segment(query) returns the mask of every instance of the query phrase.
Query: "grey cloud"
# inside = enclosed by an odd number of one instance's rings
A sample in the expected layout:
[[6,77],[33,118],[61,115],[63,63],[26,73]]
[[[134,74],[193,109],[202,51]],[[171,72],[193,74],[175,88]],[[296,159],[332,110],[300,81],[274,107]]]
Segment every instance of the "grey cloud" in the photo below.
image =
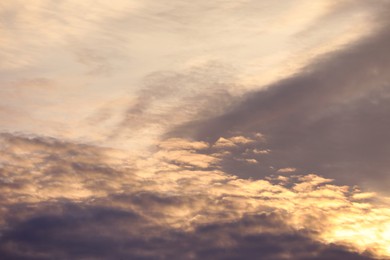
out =
[[[42,213],[20,222],[15,223],[0,237],[0,256],[4,259],[146,259],[260,259],[268,260],[281,259],[372,259],[369,255],[365,256],[349,252],[345,248],[334,245],[322,245],[313,241],[305,235],[305,231],[299,232],[290,231],[278,220],[277,216],[261,214],[256,216],[247,216],[236,222],[207,225],[202,226],[191,232],[175,231],[152,223],[138,214],[129,210],[125,211],[113,208],[108,208],[67,203],[62,205],[62,212],[58,214],[48,214]],[[276,229],[278,233],[266,232],[258,234],[251,234],[250,229]]]
[[[112,132],[111,137],[116,137],[122,134],[158,125],[158,128],[166,128],[170,126],[188,121],[191,118],[205,118],[211,115],[217,115],[223,113],[224,109],[233,103],[233,97],[230,91],[234,84],[233,69],[228,66],[215,62],[210,62],[200,66],[196,66],[182,72],[164,71],[155,72],[145,77],[143,81],[143,86],[137,95],[135,102],[128,107],[116,129]],[[212,107],[212,111],[204,109]]]
[[[223,115],[207,120],[195,121],[174,129],[166,136],[186,136],[201,140],[214,141],[220,136],[229,136],[232,132],[247,133],[260,132],[266,135],[266,148],[272,151],[269,155],[259,157],[264,167],[251,169],[243,172],[227,161],[225,170],[243,177],[261,178],[273,171],[272,166],[279,168],[294,167],[306,172],[316,172],[334,178],[343,183],[358,183],[378,187],[384,191],[388,190],[388,181],[387,170],[390,166],[388,159],[389,155],[390,125],[390,86],[390,56],[388,50],[390,43],[390,35],[387,29],[382,29],[370,37],[350,46],[346,46],[343,50],[319,57],[300,72],[292,77],[273,84],[265,90],[248,94],[239,104]],[[388,24],[382,20],[382,28]],[[242,151],[233,154],[239,157]]]

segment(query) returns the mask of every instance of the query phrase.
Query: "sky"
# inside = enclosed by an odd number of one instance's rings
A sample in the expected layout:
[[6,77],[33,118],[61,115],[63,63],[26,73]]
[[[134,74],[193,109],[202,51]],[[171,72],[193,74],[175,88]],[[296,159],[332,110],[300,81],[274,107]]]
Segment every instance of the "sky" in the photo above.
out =
[[0,259],[44,260],[49,259],[260,259],[268,260],[390,259],[390,1],[386,0],[217,0],[213,1],[163,0],[82,0],[2,0],[0,4]]

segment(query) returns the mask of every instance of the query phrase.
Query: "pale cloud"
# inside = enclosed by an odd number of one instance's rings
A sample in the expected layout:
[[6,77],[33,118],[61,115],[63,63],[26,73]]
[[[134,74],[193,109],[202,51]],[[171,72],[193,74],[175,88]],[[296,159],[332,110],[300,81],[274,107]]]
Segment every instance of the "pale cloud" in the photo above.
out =
[[[279,173],[291,173],[296,171],[297,170],[296,168],[288,167],[286,168],[281,168],[276,171]],[[260,154],[263,154],[263,151],[261,151]]]
[[374,192],[362,192],[360,193],[354,194],[353,197],[355,200],[363,200],[375,198],[378,195]]
[[218,161],[218,159],[214,157],[207,155],[199,154],[195,154],[188,151],[159,151],[156,155],[160,158],[174,163],[190,165],[190,166],[194,166],[202,168],[207,168]]
[[270,149],[258,150],[260,149],[255,149],[254,148],[253,153],[258,154],[268,154],[272,151]]
[[[5,109],[20,113],[18,121],[4,115],[2,121],[7,122],[2,131],[19,131],[80,140],[124,148],[129,147],[145,149],[167,131],[170,123],[180,124],[191,120],[216,116],[232,105],[231,97],[238,97],[250,90],[264,88],[266,84],[296,73],[320,54],[328,53],[358,40],[377,25],[369,18],[376,14],[378,6],[365,4],[338,4],[330,0],[312,1],[287,1],[282,3],[250,1],[182,2],[127,1],[117,0],[108,3],[104,1],[81,1],[67,0],[55,4],[48,1],[38,0],[27,5],[22,1],[3,1],[1,17],[4,25],[0,29],[3,36],[0,45],[2,83],[22,79],[47,78],[57,84],[53,94],[46,90],[39,100],[29,90],[19,95],[25,100],[17,108],[7,105]],[[96,114],[103,105],[125,97],[130,104],[119,102],[111,123],[89,125],[85,120]],[[165,95],[157,90],[163,86],[154,82],[146,86],[142,82],[157,74],[165,72],[170,75],[154,79],[166,83],[165,90],[174,88]],[[124,112],[141,106],[144,116]],[[343,19],[343,12],[352,14],[349,20]],[[310,37],[296,37],[300,33],[307,33]],[[145,95],[153,96],[153,101],[145,99]],[[169,123],[163,118],[171,117],[176,114]]]
[[245,159],[245,161],[251,164],[256,164],[259,162],[255,159]]
[[215,142],[214,147],[219,148],[235,147],[236,145],[235,143],[228,139],[221,137]]
[[229,139],[229,140],[236,144],[246,144],[254,142],[255,141],[251,139],[243,136],[235,136],[230,138]]
[[250,144],[256,142],[256,140],[247,137],[241,136],[234,136],[228,138],[220,137],[213,145],[213,147],[218,148],[227,148],[232,147],[230,148],[237,147],[237,145],[248,144]]
[[166,150],[200,150],[205,149],[209,147],[209,144],[205,142],[199,142],[193,141],[191,142],[187,140],[179,138],[171,138],[160,142],[159,147],[160,147]]

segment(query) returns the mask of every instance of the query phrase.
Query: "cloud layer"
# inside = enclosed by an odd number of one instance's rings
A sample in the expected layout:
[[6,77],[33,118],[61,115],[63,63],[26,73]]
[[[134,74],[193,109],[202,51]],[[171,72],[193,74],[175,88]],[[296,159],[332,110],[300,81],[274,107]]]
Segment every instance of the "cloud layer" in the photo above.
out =
[[[321,0],[316,2],[305,0],[276,3],[269,1],[199,1],[195,3],[179,1],[130,1],[114,0],[109,4],[105,1],[83,1],[67,0],[55,4],[45,0],[39,0],[27,5],[22,1],[4,1],[1,5],[1,32],[3,39],[0,44],[0,80],[2,85],[0,105],[1,131],[16,131],[46,135],[80,141],[84,141],[124,148],[136,146],[138,150],[144,149],[170,128],[171,122],[181,123],[218,114],[234,103],[231,98],[240,96],[248,90],[263,88],[266,84],[277,81],[295,73],[319,55],[343,48],[376,31],[378,10],[384,10],[382,0],[376,6],[360,0],[353,4],[348,1]],[[167,122],[166,117],[174,119]]]
[[[90,257],[96,259],[139,258],[197,258],[224,259],[228,258],[297,259],[367,259],[389,256],[390,210],[372,201],[374,195],[362,192],[355,187],[333,185],[331,180],[314,174],[294,173],[288,175],[271,175],[265,180],[245,180],[223,172],[219,163],[231,147],[217,147],[213,144],[174,139],[164,141],[158,150],[145,158],[131,158],[115,150],[62,142],[57,140],[35,137],[25,137],[2,134],[2,182],[1,255],[7,259],[60,259]],[[238,146],[260,141],[243,136],[230,139],[242,142]],[[207,149],[216,149],[212,155],[204,155]]]
[[[244,96],[238,104],[222,115],[202,121],[194,121],[172,130],[172,135],[190,137],[200,140],[217,140],[220,135],[231,135],[237,132],[251,133],[260,132],[265,135],[268,149],[272,150],[272,156],[260,156],[266,159],[266,164],[262,171],[265,175],[270,172],[270,167],[285,168],[292,167],[307,171],[314,171],[336,179],[342,183],[358,183],[374,190],[378,189],[388,192],[389,147],[388,140],[390,139],[389,102],[390,93],[389,82],[390,57],[386,48],[390,43],[390,38],[387,28],[387,20],[381,20],[383,27],[376,34],[346,49],[319,57],[295,75],[271,85],[267,89],[253,92]],[[227,170],[243,177],[264,177],[253,171],[240,172],[227,165]]]
[[286,0],[282,2],[245,0],[187,1],[69,0],[57,1],[37,0],[29,3],[5,0],[0,3],[0,205],[0,259],[7,259],[297,259],[390,259],[390,206],[388,176],[390,149],[390,67],[389,0],[336,0]]

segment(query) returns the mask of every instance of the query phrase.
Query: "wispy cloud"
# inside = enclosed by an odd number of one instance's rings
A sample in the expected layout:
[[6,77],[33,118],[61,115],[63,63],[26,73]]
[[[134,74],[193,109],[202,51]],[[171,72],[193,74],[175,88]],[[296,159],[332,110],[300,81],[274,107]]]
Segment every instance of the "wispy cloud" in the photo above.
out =
[[[2,130],[41,133],[52,136],[106,143],[117,146],[141,146],[135,141],[148,134],[151,139],[167,131],[163,118],[178,113],[173,121],[180,123],[195,119],[193,115],[211,116],[222,112],[233,103],[230,98],[239,96],[248,90],[262,88],[266,83],[273,82],[297,72],[321,53],[327,53],[357,40],[369,32],[375,32],[376,24],[375,18],[382,4],[370,5],[360,1],[352,5],[347,1],[337,2],[325,0],[315,2],[303,0],[298,4],[293,0],[281,3],[250,1],[199,1],[195,3],[176,1],[165,2],[116,0],[109,4],[104,1],[80,1],[69,0],[56,4],[45,1],[36,1],[27,5],[21,1],[3,1],[1,17],[2,21],[0,51],[1,84],[26,79],[44,78],[56,82],[57,87],[54,98],[45,92],[41,101],[27,96],[18,108],[24,110],[25,116],[16,123],[9,118],[3,119],[10,122]],[[127,96],[128,104],[117,104],[126,112],[121,119],[120,130],[115,129],[114,123],[90,125],[84,121],[106,104]],[[42,108],[46,113],[32,113],[31,103]],[[34,121],[45,122],[32,128],[29,117]],[[109,137],[121,135],[122,141],[113,141]],[[56,104],[45,108],[47,100],[52,101]],[[298,37],[303,31],[311,36]],[[350,13],[349,20],[344,19],[346,13]],[[330,44],[335,38],[338,44]],[[115,114],[115,123],[120,120]],[[123,138],[129,141],[124,145]],[[142,84],[144,78],[148,83]]]

